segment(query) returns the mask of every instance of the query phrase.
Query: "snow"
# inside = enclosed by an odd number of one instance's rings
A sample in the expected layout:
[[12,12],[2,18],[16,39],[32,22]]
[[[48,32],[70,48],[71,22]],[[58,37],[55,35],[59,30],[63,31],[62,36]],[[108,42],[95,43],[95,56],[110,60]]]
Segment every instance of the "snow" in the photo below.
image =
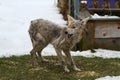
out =
[[94,80],[120,80],[120,76],[108,76],[104,77],[96,79]]
[[60,13],[59,15],[59,10],[56,6],[56,0],[0,0],[0,57],[6,56],[7,57],[13,55],[20,55],[29,54],[29,52],[32,48],[30,38],[29,39],[28,31],[30,23],[31,20],[39,18],[43,18],[54,22],[60,25],[65,25],[66,23],[67,22],[62,19],[62,15]]
[[[92,58],[96,57],[107,58],[120,58],[120,51],[107,50],[103,49],[93,49],[97,52],[93,53],[89,50],[83,51],[79,52],[81,51],[71,51],[71,55],[74,56],[80,56]],[[56,55],[56,53],[52,45],[47,45],[49,46],[45,48],[42,52],[43,55],[45,56]],[[64,56],[64,53],[63,54]]]
[[87,1],[83,1],[85,0],[81,1],[81,3],[87,3]]
[[107,15],[101,16],[95,13],[96,14],[92,15],[92,18],[96,19],[100,18],[104,19],[108,18],[109,19],[116,18],[120,18],[120,17],[116,16],[111,16]]
[[[8,57],[14,55],[18,56],[22,55],[29,54],[29,52],[32,48],[32,45],[29,36],[28,31],[30,23],[30,21],[34,19],[41,18],[49,20],[56,23],[60,25],[65,25],[66,23],[66,21],[64,21],[62,16],[63,15],[59,14],[59,10],[56,6],[56,4],[57,0],[0,0],[0,57]],[[75,52],[71,51],[72,56],[81,56],[95,58],[93,57],[111,58],[120,58],[120,51],[116,51],[100,49],[95,49],[96,52],[95,53],[91,53],[90,50],[79,52],[81,51],[77,51]],[[56,55],[55,51],[52,45],[48,45],[42,52],[43,55],[46,56],[52,55]],[[120,80],[120,76],[108,76],[101,78],[95,80],[118,80],[118,77]],[[96,18],[120,18],[116,16],[110,16],[104,15],[106,16],[100,16],[96,14],[95,14],[91,17]]]

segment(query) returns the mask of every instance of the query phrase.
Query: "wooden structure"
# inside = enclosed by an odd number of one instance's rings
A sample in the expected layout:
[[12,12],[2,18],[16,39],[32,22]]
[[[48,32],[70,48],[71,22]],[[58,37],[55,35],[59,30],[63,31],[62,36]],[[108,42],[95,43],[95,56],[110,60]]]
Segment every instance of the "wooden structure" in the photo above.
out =
[[119,16],[120,16],[119,11],[120,13],[120,0],[87,0],[87,8],[88,8],[90,13],[93,14],[91,13],[104,14],[102,15],[107,14],[113,14]]
[[[75,16],[79,14],[79,10],[86,6],[86,7],[91,14],[98,13],[96,14],[105,15],[106,14],[111,15],[115,15],[120,16],[120,0],[58,0],[58,6],[60,9],[60,11],[63,15],[65,20],[67,20],[67,14],[69,14],[73,16],[77,19],[77,16]],[[84,4],[86,3],[82,3],[82,1],[86,1],[88,3]]]
[[82,50],[84,50],[94,48],[100,48],[107,49],[116,50],[120,50],[120,19],[90,19],[87,24],[86,26],[87,28],[87,32],[85,36],[87,37],[84,37],[84,41],[82,46]]
[[89,8],[110,8],[111,9],[120,8],[120,0],[86,0],[87,2],[88,9]]

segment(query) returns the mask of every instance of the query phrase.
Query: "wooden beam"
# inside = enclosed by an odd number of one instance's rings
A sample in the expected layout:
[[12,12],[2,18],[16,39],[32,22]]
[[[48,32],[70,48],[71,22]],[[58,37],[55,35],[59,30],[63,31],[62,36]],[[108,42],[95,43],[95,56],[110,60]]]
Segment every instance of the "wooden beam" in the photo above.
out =
[[71,15],[71,2],[72,4],[71,0],[68,1],[69,11],[69,15]]
[[79,0],[74,0],[74,18],[77,19],[78,19],[79,13],[79,7],[80,3]]

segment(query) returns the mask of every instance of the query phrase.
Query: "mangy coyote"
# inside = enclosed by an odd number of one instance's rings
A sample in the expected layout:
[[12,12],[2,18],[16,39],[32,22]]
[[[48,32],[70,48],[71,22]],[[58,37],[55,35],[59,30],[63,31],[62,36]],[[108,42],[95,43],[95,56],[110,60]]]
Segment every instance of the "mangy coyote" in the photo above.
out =
[[86,23],[87,22],[89,18],[87,18],[80,20],[76,20],[70,16],[68,14],[68,26],[66,27],[62,27],[53,23],[54,22],[47,21],[49,20],[38,19],[31,21],[31,23],[29,31],[30,36],[33,46],[33,48],[30,53],[31,53],[32,63],[33,66],[37,64],[36,55],[37,52],[40,57],[42,61],[46,61],[45,60],[41,54],[41,52],[47,45],[51,43],[54,47],[58,56],[59,59],[65,71],[66,72],[70,72],[70,71],[67,67],[67,65],[62,55],[62,51],[64,52],[73,69],[73,70],[78,71],[80,71],[80,69],[76,67],[75,63],[72,58],[70,52],[71,49],[74,45],[75,47],[75,44],[79,42],[82,37],[82,34],[84,30]]

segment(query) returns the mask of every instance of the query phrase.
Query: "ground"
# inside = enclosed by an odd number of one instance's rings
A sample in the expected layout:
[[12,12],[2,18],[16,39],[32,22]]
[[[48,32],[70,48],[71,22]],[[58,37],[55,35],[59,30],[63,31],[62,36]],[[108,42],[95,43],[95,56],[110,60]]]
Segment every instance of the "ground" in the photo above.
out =
[[[82,71],[80,72],[76,72],[71,69],[69,65],[69,67],[71,70],[71,72],[69,73],[65,73],[63,69],[60,65],[60,63],[56,62],[51,62],[47,63],[39,62],[39,65],[35,67],[32,67],[30,61],[30,55],[24,55],[19,57],[13,56],[9,58],[0,58],[0,73],[3,73],[1,74],[0,75],[0,80],[95,80],[96,78],[103,77],[108,75],[113,76],[118,76],[120,73],[120,59],[105,59],[96,57],[94,58],[87,58],[78,56],[74,57],[76,56],[73,57],[78,67],[81,68]],[[58,60],[56,56],[46,56],[46,58],[52,60],[56,61]]]

